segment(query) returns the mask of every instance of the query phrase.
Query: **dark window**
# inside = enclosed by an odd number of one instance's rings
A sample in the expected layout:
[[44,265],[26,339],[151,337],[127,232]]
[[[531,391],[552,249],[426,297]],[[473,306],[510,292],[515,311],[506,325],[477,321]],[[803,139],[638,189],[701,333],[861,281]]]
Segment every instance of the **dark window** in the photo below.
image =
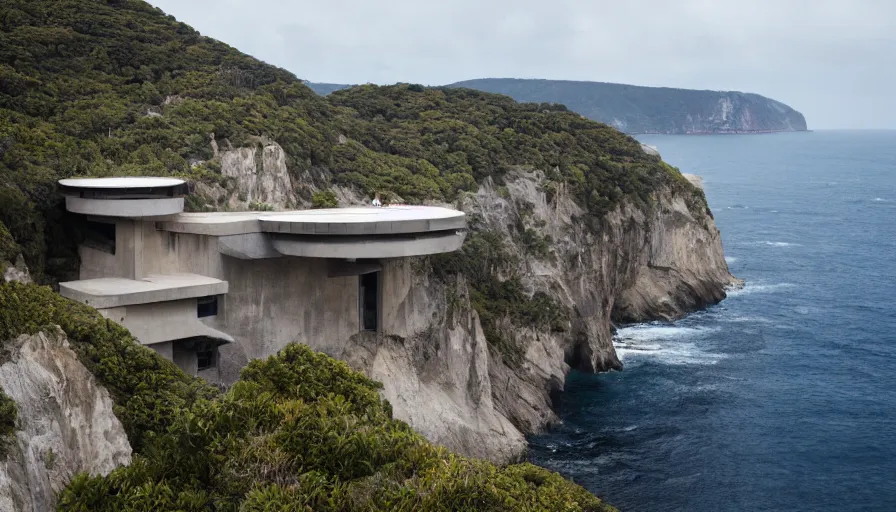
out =
[[197,360],[197,370],[200,371],[216,367],[216,350],[211,344],[203,344],[198,347],[196,352]]
[[373,331],[378,331],[379,301],[379,271],[360,275],[359,280],[360,287],[359,292],[360,305],[361,325],[362,330]]
[[114,255],[116,248],[116,225],[113,223],[108,223],[92,221],[85,221],[85,238],[84,245],[94,249],[109,253]]
[[212,316],[216,316],[218,312],[218,296],[208,296],[206,297],[202,297],[197,300],[197,315],[199,318]]

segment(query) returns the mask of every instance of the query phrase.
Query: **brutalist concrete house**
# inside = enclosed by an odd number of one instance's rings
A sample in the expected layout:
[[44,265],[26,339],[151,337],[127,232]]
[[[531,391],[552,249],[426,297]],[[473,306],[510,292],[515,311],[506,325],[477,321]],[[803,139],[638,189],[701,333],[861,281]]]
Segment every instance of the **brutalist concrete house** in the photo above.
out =
[[407,286],[408,258],[459,250],[465,236],[465,214],[449,208],[418,206],[365,207],[273,212],[235,212],[183,213],[186,184],[177,178],[70,178],[58,182],[69,212],[85,216],[86,236],[80,248],[80,280],[60,284],[61,295],[96,307],[104,316],[124,325],[143,343],[170,359],[187,372],[214,382],[231,383],[246,360],[269,356],[293,341],[309,343],[323,339],[335,344],[361,333],[387,333],[401,306],[390,298],[390,287]]

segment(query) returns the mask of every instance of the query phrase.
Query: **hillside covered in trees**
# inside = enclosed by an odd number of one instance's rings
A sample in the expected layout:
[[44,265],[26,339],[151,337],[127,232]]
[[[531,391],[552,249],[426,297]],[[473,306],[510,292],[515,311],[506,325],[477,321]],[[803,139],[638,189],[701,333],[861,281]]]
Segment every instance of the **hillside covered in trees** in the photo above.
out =
[[460,87],[507,95],[521,102],[545,102],[562,104],[591,119],[605,123],[627,133],[699,134],[706,133],[751,133],[808,130],[803,114],[782,103],[756,94],[737,92],[681,89],[660,87],[646,87],[622,84],[576,81],[520,79],[475,79],[452,84],[448,87]]
[[460,192],[473,191],[486,176],[499,179],[510,169],[524,167],[546,170],[553,183],[566,183],[597,218],[626,196],[644,201],[658,184],[681,184],[681,175],[654,156],[645,155],[636,140],[552,104],[518,103],[504,96],[459,89],[428,89],[400,84],[388,87],[364,86],[320,97],[289,72],[264,63],[210,38],[140,0],[7,0],[0,8],[0,219],[22,250],[33,274],[42,281],[72,271],[77,226],[68,225],[54,187],[57,179],[74,176],[142,175],[177,176],[227,185],[213,148],[253,146],[262,138],[277,142],[287,154],[287,169],[296,180],[307,172],[370,194],[375,190],[411,203],[429,199],[452,201]]
[[[529,79],[476,79],[449,84],[447,88],[466,88],[510,96],[519,102],[530,102],[560,104],[593,120],[608,124],[626,133],[635,134],[653,133],[672,134],[751,133],[786,131],[807,131],[807,125],[803,115],[783,103],[752,93],[634,86],[623,84],[577,81]],[[340,84],[307,82],[308,86],[320,95],[327,95],[353,86]]]

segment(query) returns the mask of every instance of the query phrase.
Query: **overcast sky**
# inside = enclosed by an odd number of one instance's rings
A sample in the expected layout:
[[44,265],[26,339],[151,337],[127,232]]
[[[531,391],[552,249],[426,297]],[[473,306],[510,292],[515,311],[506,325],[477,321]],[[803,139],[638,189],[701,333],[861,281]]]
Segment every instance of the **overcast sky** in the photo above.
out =
[[643,85],[754,92],[782,101],[805,114],[810,128],[896,128],[896,0],[318,0],[150,0],[153,4],[204,33],[310,81],[342,83],[388,83],[407,82],[440,85],[473,78],[508,77],[606,81]]

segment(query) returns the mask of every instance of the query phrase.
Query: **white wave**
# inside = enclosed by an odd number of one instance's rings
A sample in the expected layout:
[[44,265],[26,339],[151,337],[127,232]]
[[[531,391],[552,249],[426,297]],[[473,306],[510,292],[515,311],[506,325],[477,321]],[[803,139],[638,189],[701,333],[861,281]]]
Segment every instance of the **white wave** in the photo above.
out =
[[764,241],[760,243],[764,243],[766,245],[777,247],[782,247],[801,246],[801,244],[794,243],[788,242],[768,241]]
[[780,290],[793,287],[796,285],[789,283],[765,284],[751,282],[747,282],[742,288],[736,289],[729,289],[727,292],[728,297],[733,297],[758,293],[773,293]]
[[741,315],[734,315],[730,316],[726,315],[720,315],[717,320],[732,323],[759,323],[766,324],[771,322],[770,320],[762,317],[757,316]]
[[877,197],[873,199],[873,201],[878,202],[887,202],[887,200],[883,198],[879,197]]
[[739,259],[735,257],[726,256],[725,259],[726,263],[730,264],[735,262]]
[[696,343],[690,340],[702,338],[717,331],[717,328],[695,328],[648,324],[628,327],[618,330],[614,340],[614,347],[619,358],[623,362],[635,360],[648,359],[671,365],[707,364],[715,364],[724,355],[706,352],[698,347]]
[[615,338],[621,342],[628,341],[644,343],[645,342],[655,342],[667,340],[678,340],[688,338],[700,337],[714,332],[718,330],[717,328],[701,328],[681,327],[673,325],[641,324],[622,328],[617,330]]
[[721,354],[711,353],[701,350],[695,343],[671,343],[653,350],[644,350],[640,348],[636,349],[614,345],[618,357],[624,364],[628,361],[640,359],[648,359],[670,365],[706,365],[715,364],[725,356]]

